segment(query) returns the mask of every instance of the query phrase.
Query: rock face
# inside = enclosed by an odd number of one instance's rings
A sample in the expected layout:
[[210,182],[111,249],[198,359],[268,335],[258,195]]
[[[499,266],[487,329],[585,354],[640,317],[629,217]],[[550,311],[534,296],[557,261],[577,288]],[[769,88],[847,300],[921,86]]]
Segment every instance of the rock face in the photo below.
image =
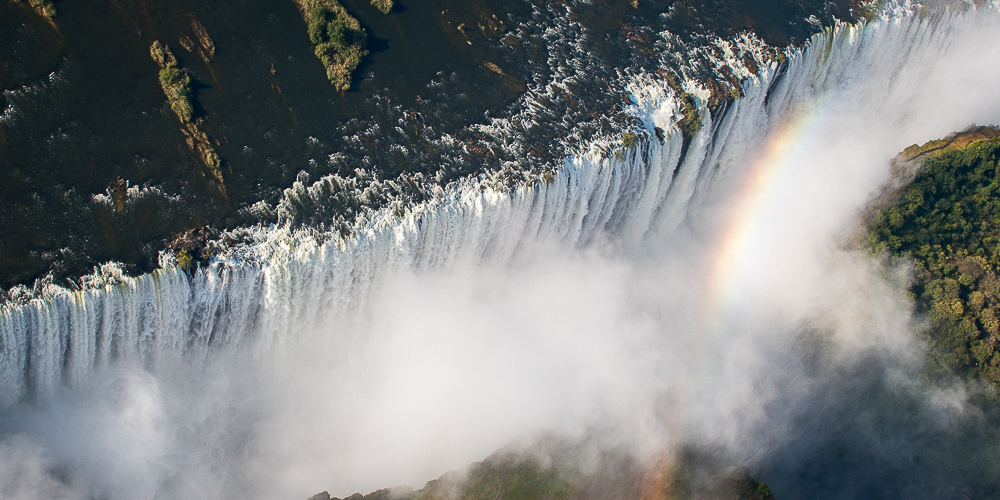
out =
[[36,13],[49,19],[54,18],[56,14],[55,6],[51,0],[27,0],[26,2],[23,0],[11,0],[15,3],[25,3],[33,9]]
[[938,156],[949,151],[964,150],[973,142],[1000,136],[1000,127],[992,126],[976,126],[960,132],[953,133],[942,139],[930,141],[920,146],[916,144],[909,146],[900,153],[899,158],[904,161],[910,161]]
[[199,263],[208,261],[214,253],[213,243],[218,233],[210,228],[202,227],[188,230],[177,234],[166,244],[166,248],[174,253],[180,267],[187,269]]

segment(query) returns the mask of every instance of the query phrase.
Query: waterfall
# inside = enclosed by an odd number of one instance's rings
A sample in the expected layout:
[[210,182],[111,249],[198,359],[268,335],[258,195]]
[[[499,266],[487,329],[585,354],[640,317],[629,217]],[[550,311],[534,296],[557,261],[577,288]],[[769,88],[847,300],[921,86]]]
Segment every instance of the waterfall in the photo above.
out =
[[[722,116],[712,116],[702,103],[702,125],[682,154],[684,140],[675,123],[680,110],[676,96],[653,75],[634,76],[629,88],[633,100],[630,110],[641,122],[639,143],[633,150],[616,144],[614,137],[596,142],[586,152],[566,160],[553,179],[505,192],[493,188],[485,178],[465,180],[399,215],[385,209],[348,237],[319,241],[307,232],[278,227],[253,229],[254,241],[218,255],[210,264],[189,274],[168,262],[156,272],[97,288],[79,290],[53,289],[46,298],[4,309],[0,315],[0,404],[9,406],[28,398],[45,397],[61,387],[75,388],[99,367],[125,361],[139,363],[152,370],[169,363],[193,363],[219,352],[250,350],[261,355],[324,315],[349,315],[360,309],[385,274],[396,269],[442,269],[461,259],[504,263],[518,258],[540,242],[583,248],[599,238],[611,238],[625,247],[639,247],[654,238],[667,238],[681,227],[708,223],[703,208],[731,192],[746,162],[770,133],[803,108],[848,98],[860,81],[872,87],[864,92],[890,92],[900,79],[914,78],[913,70],[943,54],[965,25],[997,22],[994,9],[982,8],[965,13],[928,18],[902,13],[860,26],[839,25],[814,36],[806,48],[791,54],[786,65],[768,61],[744,86],[745,96],[723,108]],[[955,124],[944,120],[937,126],[942,136]],[[662,142],[655,134],[656,127],[667,131]],[[688,81],[686,85],[697,93],[697,84]]]

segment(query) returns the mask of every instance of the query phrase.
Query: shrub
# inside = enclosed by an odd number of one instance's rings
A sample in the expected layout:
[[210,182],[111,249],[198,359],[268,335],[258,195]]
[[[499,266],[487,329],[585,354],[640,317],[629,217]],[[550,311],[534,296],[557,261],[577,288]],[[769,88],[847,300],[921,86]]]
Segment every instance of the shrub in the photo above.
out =
[[631,149],[635,148],[638,142],[638,137],[636,133],[632,132],[626,132],[622,138],[623,145],[627,148]]
[[759,498],[764,499],[770,499],[774,497],[770,490],[768,486],[763,482],[758,482],[755,489],[755,493]]
[[167,98],[171,108],[183,124],[191,122],[194,113],[193,104],[192,81],[188,74],[177,67],[176,60],[167,46],[155,41],[150,48],[151,56],[161,68],[159,75],[159,81],[164,93]]
[[194,259],[192,255],[186,250],[182,250],[178,251],[175,256],[177,264],[181,269],[186,271],[191,269],[194,264]]
[[699,131],[702,125],[701,117],[694,96],[686,91],[680,94],[683,106],[683,117],[680,123],[680,128],[689,138]]
[[317,7],[310,12],[308,20],[308,27],[310,39],[315,46],[326,43],[332,43],[339,50],[347,50],[353,47],[364,51],[367,36],[364,29],[357,25],[356,19],[353,23],[341,16],[337,16],[331,9],[323,7]]
[[348,15],[346,11],[338,5],[334,8],[321,4],[310,8],[305,16],[310,40],[314,46],[314,52],[326,68],[328,77],[339,90],[346,90],[350,85],[350,75],[367,53],[365,48],[367,35],[356,19]]
[[322,7],[318,7],[309,12],[307,19],[308,31],[311,42],[315,45],[322,43],[326,33],[326,24],[331,11]]
[[394,0],[371,0],[372,5],[385,14],[389,14],[394,6]]

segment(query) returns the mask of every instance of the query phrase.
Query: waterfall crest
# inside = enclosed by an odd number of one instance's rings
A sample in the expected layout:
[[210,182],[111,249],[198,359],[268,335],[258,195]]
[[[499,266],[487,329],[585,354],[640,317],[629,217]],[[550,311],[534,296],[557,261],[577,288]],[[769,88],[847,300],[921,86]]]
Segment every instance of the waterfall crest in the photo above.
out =
[[[308,234],[279,227],[252,229],[255,243],[241,245],[217,257],[211,264],[188,274],[169,262],[160,270],[103,287],[76,291],[56,289],[47,297],[0,312],[0,405],[9,406],[29,398],[43,398],[61,387],[78,387],[95,369],[119,362],[139,363],[152,370],[169,363],[194,363],[217,352],[250,350],[261,355],[324,315],[347,316],[362,308],[382,277],[394,269],[424,270],[442,268],[463,259],[504,263],[530,252],[539,242],[582,248],[603,237],[633,248],[711,220],[702,208],[730,192],[747,159],[770,132],[794,114],[820,100],[846,100],[852,84],[863,79],[873,92],[888,91],[898,78],[910,78],[907,67],[936,58],[965,23],[997,23],[993,8],[982,9],[933,19],[901,13],[861,26],[841,25],[814,36],[807,47],[793,54],[785,65],[769,62],[744,86],[745,97],[730,103],[718,117],[701,107],[703,125],[686,146],[675,123],[680,109],[675,95],[653,76],[640,74],[631,81],[632,113],[641,120],[639,145],[625,149],[610,139],[594,143],[588,153],[567,160],[551,181],[521,187],[508,194],[494,189],[483,180],[468,179],[398,216],[387,209],[356,230],[351,237],[320,242]],[[666,131],[663,141],[657,138],[656,127]]]

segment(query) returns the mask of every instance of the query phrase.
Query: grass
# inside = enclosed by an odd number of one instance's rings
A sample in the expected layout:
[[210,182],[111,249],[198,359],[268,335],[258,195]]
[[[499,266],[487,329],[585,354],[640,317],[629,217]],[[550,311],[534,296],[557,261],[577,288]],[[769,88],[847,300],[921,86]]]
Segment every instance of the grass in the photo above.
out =
[[334,0],[296,0],[307,24],[308,34],[316,55],[326,68],[328,78],[338,90],[345,91],[349,89],[353,72],[368,53],[366,49],[367,34],[358,21],[348,14],[346,10]]

